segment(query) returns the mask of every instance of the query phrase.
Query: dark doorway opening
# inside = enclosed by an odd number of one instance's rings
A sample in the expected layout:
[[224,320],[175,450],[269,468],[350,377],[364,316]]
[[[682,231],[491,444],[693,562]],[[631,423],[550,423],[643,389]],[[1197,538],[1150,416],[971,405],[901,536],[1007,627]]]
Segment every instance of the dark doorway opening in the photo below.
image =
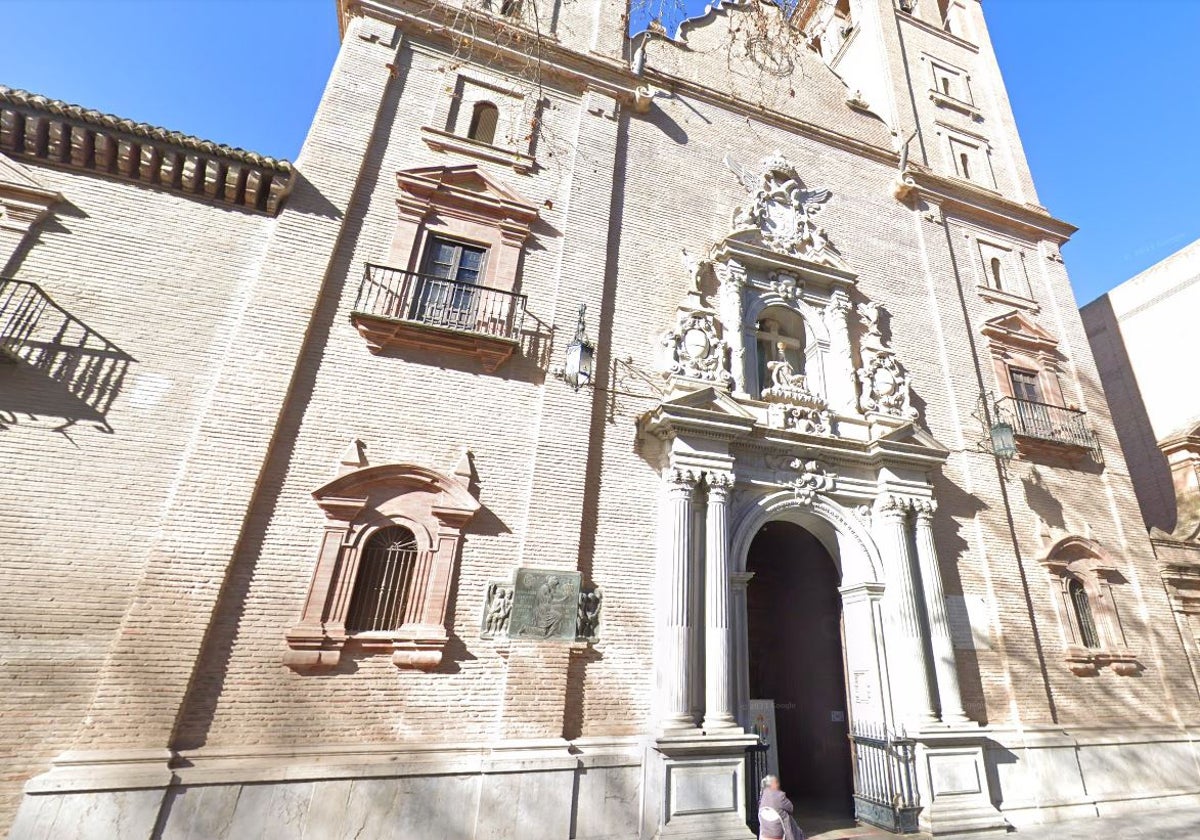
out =
[[754,573],[747,590],[750,697],[773,700],[780,782],[800,813],[840,818],[853,816],[853,784],[845,683],[839,571],[829,553],[811,533],[796,524],[778,521],[765,524],[752,541],[746,569]]

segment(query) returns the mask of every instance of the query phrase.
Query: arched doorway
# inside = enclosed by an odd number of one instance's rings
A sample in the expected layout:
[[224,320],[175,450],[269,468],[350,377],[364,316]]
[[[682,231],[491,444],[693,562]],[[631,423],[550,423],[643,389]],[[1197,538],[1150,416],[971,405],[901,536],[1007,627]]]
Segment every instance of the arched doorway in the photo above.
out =
[[788,521],[770,521],[761,527],[750,544],[746,569],[754,574],[747,587],[747,631],[750,698],[773,702],[780,781],[800,812],[842,817],[853,816],[853,784],[848,725],[839,570],[827,549],[809,530]]

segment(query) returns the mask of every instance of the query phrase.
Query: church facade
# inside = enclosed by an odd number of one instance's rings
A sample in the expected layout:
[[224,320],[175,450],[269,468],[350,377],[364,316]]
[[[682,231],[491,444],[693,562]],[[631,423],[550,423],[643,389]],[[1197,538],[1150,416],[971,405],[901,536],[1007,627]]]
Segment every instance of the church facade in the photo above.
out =
[[1148,538],[1059,249],[1074,230],[1039,205],[978,0],[802,2],[789,17],[756,0],[715,5],[668,36],[659,26],[627,38],[629,8],[616,0],[447,4],[339,0],[342,47],[301,154],[292,164],[0,87],[0,450],[11,490],[0,528],[4,560],[0,812],[14,837],[752,838],[756,781],[770,770],[808,813],[857,818],[896,832],[997,833],[1028,824],[1198,801],[1200,699],[1191,650]]

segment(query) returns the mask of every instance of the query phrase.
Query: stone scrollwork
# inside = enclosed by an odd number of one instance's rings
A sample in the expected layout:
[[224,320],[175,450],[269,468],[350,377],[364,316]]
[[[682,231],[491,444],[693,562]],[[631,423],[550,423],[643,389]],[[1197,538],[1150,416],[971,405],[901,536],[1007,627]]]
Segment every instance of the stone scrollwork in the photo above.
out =
[[911,406],[910,377],[890,350],[877,350],[869,354],[863,365],[857,372],[860,391],[859,404],[862,411],[867,414],[874,413],[889,415],[907,420],[915,420],[919,413]]
[[830,411],[822,405],[793,405],[777,402],[769,405],[767,410],[768,418],[768,427],[817,435],[831,435],[833,431],[832,416]]
[[590,589],[582,589],[579,594],[577,624],[577,639],[592,642],[598,641],[602,605],[604,596],[600,587],[594,586]]
[[666,351],[665,367],[668,375],[693,379],[723,387],[729,387],[733,380],[729,369],[727,344],[719,336],[715,322],[715,316],[709,312],[682,312],[675,329],[665,334],[661,342]]
[[804,283],[788,272],[777,272],[771,274],[769,278],[769,287],[782,299],[789,302],[794,301],[802,295],[804,290]]
[[835,265],[839,260],[816,216],[822,204],[832,196],[829,190],[806,189],[795,167],[777,151],[761,160],[756,170],[748,170],[726,156],[725,163],[737,176],[750,195],[750,201],[735,212],[732,225],[734,234],[746,231],[755,232],[764,246],[779,253],[803,258],[819,263]]
[[508,582],[497,581],[490,584],[485,601],[481,629],[480,638],[487,639],[501,638],[507,636],[510,618],[513,604],[514,588],[512,583]]
[[803,504],[809,505],[816,499],[817,495],[830,492],[835,488],[836,476],[827,470],[825,466],[816,460],[793,459],[789,466],[798,472],[797,476],[787,483],[792,489],[796,499]]

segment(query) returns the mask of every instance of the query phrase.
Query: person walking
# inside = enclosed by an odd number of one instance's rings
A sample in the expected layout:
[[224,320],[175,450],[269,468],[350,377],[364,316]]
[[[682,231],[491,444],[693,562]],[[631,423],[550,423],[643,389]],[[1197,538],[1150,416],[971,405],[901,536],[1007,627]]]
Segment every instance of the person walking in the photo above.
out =
[[800,830],[793,817],[794,806],[781,788],[778,776],[768,775],[763,778],[759,804],[759,840],[805,840],[803,831]]

